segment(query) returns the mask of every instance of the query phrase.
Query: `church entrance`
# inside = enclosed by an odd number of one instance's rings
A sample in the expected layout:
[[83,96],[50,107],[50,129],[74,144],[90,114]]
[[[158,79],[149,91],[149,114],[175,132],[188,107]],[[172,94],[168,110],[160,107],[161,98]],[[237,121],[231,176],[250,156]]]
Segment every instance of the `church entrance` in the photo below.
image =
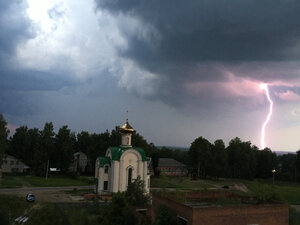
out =
[[108,181],[104,181],[104,183],[103,190],[107,191],[108,189]]
[[129,168],[128,171],[128,185],[132,183],[132,168]]

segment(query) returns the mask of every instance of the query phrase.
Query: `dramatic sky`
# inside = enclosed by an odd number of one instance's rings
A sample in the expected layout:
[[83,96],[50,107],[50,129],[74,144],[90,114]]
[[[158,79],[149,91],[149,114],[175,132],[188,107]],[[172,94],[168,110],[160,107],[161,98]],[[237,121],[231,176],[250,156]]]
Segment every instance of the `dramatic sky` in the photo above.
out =
[[104,132],[124,123],[127,109],[129,110],[129,120],[132,126],[149,141],[157,145],[182,146],[189,146],[196,137],[202,136],[213,142],[217,139],[223,139],[227,145],[233,137],[239,137],[260,147],[261,127],[268,113],[269,104],[263,91],[259,87],[260,82],[268,83],[270,94],[274,104],[274,111],[270,121],[266,128],[266,145],[273,150],[294,151],[300,149],[300,2],[296,0],[192,0],[188,1],[176,0],[8,0],[0,0],[0,110],[12,129],[21,125],[42,128],[47,121],[53,121],[56,131],[65,123],[74,131]]

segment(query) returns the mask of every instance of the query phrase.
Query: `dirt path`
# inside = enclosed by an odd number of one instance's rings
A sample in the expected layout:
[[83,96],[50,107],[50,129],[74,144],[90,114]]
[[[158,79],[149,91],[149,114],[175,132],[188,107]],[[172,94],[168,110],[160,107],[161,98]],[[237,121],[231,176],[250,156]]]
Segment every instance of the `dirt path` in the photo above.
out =
[[75,202],[70,198],[70,194],[66,194],[64,191],[77,189],[78,190],[93,189],[94,186],[74,186],[70,187],[38,187],[22,188],[18,188],[0,189],[0,193],[3,194],[13,195],[21,197],[25,200],[27,193],[31,193],[35,195],[35,201],[38,202]]

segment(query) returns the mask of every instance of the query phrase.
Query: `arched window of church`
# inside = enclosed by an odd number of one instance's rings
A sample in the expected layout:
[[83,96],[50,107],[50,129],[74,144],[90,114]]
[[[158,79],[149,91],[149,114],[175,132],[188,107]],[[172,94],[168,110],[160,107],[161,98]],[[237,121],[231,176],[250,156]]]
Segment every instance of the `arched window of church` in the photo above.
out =
[[105,166],[104,171],[105,174],[109,173],[108,172],[108,168],[109,170],[108,166]]
[[128,185],[131,184],[132,180],[132,168],[129,168],[128,171]]

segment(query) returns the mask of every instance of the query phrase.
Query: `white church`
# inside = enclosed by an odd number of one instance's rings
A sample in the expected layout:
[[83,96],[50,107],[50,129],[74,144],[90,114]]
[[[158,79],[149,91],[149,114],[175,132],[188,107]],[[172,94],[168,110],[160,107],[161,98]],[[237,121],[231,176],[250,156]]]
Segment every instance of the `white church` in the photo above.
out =
[[105,193],[119,192],[123,192],[127,190],[127,186],[132,182],[139,176],[141,180],[144,181],[146,193],[150,192],[149,191],[150,185],[150,174],[148,173],[148,169],[146,156],[144,150],[141,148],[131,146],[131,137],[134,131],[128,122],[128,117],[125,124],[119,129],[121,136],[121,145],[117,147],[109,147],[106,152],[105,157],[98,157],[96,161],[95,168],[96,192],[100,194]]

